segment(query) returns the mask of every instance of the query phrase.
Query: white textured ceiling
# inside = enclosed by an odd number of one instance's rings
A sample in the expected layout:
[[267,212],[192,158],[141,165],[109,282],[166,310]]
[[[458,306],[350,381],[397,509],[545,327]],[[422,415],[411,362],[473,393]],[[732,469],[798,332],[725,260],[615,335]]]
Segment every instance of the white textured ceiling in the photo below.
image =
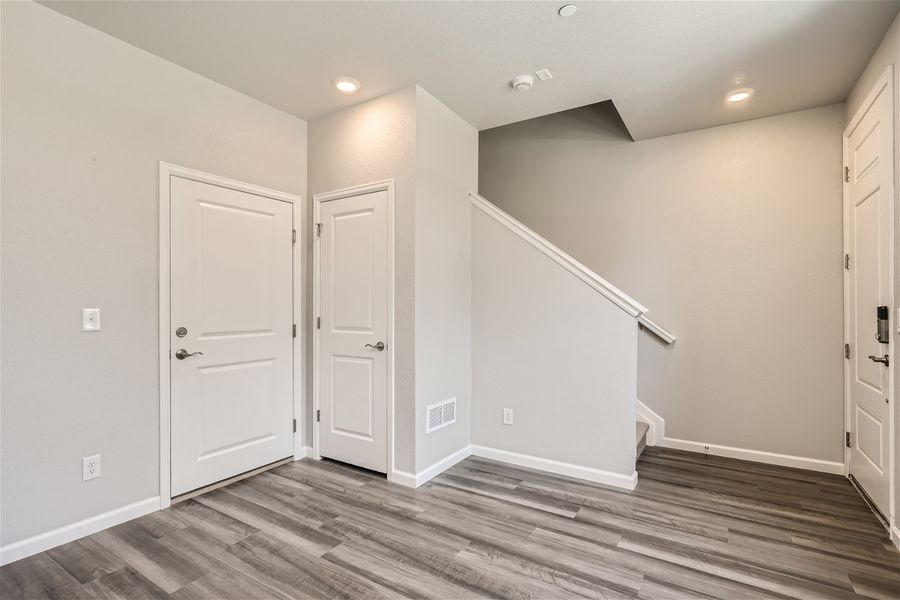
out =
[[[710,2],[574,2],[580,10],[573,18],[560,18],[555,11],[565,2],[236,2],[85,1],[43,1],[49,7],[278,108],[308,120],[414,82],[420,84],[480,130],[612,98],[635,140],[843,101],[900,8],[899,1]],[[555,77],[525,93],[512,91],[507,84],[513,76],[548,67]],[[757,92],[749,103],[727,107],[722,98],[741,75]],[[339,95],[332,86],[333,78],[345,75],[362,80],[363,90],[354,96]]]

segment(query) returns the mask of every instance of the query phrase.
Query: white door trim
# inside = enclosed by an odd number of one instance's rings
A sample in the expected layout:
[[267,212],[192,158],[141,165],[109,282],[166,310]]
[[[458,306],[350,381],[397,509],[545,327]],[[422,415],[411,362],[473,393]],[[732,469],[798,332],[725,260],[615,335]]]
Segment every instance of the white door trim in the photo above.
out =
[[[893,65],[889,64],[867,95],[843,132],[842,141],[842,155],[843,165],[849,165],[849,138],[882,92],[886,92],[891,98],[891,107],[895,106],[893,83]],[[897,519],[895,512],[896,429],[898,412],[895,407],[898,400],[895,394],[895,367],[893,363],[889,371],[889,414],[888,441],[889,496],[888,513],[889,526],[896,527]],[[894,254],[896,250],[896,220],[900,210],[896,205],[894,185],[897,176],[896,167],[896,157],[893,156],[896,140],[892,140],[890,160],[886,164],[893,174],[889,179],[890,187],[887,191],[894,207],[891,225],[892,249],[890,260],[891,285],[890,316],[891,331],[889,351],[892,362],[900,359],[895,353],[898,309],[894,295]],[[844,417],[845,431],[851,431],[850,372],[850,361],[844,360]],[[850,303],[850,272],[844,268],[843,275],[844,322],[844,342],[849,343]],[[845,253],[849,252],[849,183],[843,175],[843,226],[844,236],[843,245]],[[844,473],[849,476],[850,462],[850,449],[844,445]],[[893,111],[889,113],[890,122],[887,128],[892,138],[896,136]]]
[[[313,224],[320,223],[321,203],[385,190],[387,196],[387,233],[388,239],[387,262],[387,355],[386,359],[387,365],[386,381],[387,387],[387,453],[388,479],[394,481],[397,473],[394,463],[394,356],[394,267],[395,245],[394,227],[395,221],[395,189],[394,178],[313,195],[314,213]],[[320,333],[316,325],[316,319],[320,313],[320,248],[316,237],[313,239],[313,306],[311,327],[313,334],[312,394],[313,398],[313,457],[321,460],[319,426],[315,416],[320,407],[319,386],[319,361]]]
[[297,460],[307,455],[301,441],[304,424],[301,410],[303,398],[303,336],[302,249],[304,242],[302,197],[160,161],[159,166],[159,389],[159,502],[161,510],[171,505],[171,436],[170,417],[171,413],[170,334],[170,295],[171,201],[170,178],[174,176],[291,203],[294,227],[298,233],[297,243],[293,247],[293,313],[298,333],[293,340],[294,349],[293,364],[293,413],[298,425],[293,437],[294,458]]

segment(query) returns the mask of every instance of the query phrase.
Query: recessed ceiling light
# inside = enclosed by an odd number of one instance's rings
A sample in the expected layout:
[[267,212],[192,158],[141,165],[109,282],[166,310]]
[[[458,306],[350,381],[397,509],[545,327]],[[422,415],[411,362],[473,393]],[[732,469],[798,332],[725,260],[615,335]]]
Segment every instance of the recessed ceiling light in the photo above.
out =
[[334,84],[338,91],[345,94],[352,94],[358,91],[361,87],[361,83],[356,79],[349,77],[340,77],[334,80]]
[[743,88],[741,89],[733,90],[727,94],[725,98],[728,102],[733,103],[737,103],[745,101],[753,95],[754,91],[752,88]]
[[563,6],[558,10],[558,14],[562,17],[569,17],[575,15],[577,11],[577,6],[570,4],[568,4]]

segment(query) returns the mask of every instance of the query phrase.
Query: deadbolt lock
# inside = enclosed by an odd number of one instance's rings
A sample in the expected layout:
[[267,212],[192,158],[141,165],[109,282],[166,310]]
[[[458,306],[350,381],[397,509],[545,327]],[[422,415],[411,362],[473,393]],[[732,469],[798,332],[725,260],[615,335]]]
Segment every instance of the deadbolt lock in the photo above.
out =
[[184,327],[178,327],[175,331],[175,335],[180,338],[182,338],[186,336],[188,332],[188,330]]

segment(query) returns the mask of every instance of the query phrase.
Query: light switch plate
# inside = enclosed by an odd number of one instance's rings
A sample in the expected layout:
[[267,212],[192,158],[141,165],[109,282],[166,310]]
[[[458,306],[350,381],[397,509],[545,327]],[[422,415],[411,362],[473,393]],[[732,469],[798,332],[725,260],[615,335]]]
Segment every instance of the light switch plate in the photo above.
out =
[[82,308],[82,332],[89,332],[100,331],[100,308]]

